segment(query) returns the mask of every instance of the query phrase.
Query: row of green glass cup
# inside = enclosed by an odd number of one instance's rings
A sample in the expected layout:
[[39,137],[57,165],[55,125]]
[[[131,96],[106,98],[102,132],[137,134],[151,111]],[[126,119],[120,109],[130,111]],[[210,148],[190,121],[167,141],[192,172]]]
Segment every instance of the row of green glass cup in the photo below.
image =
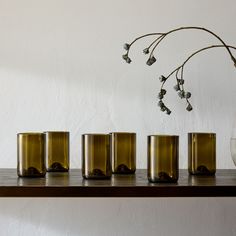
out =
[[[171,135],[149,135],[148,138],[148,180],[151,182],[177,182],[179,177],[179,136]],[[188,168],[189,174],[196,175],[214,175],[216,171],[216,133],[188,133]]]
[[115,174],[134,174],[136,170],[136,133],[127,133],[115,132],[117,133],[103,134],[82,134],[82,173],[84,178],[89,179],[105,179],[110,178],[112,173]]
[[43,133],[21,133],[17,134],[17,170],[18,176],[23,177],[45,177],[46,171],[51,172],[65,172],[69,170],[69,132],[45,132]]
[[[135,173],[136,167],[136,133],[111,133],[109,134],[86,134],[82,135],[82,154],[83,178],[92,178],[96,179],[109,178],[111,177],[111,158],[112,160],[112,172],[118,174],[131,174]],[[23,177],[41,177],[45,176],[46,172],[64,172],[69,170],[69,132],[64,132],[59,131],[55,132],[33,133],[19,133],[17,136],[17,153],[18,161],[17,168],[18,176]]]
[[[136,167],[136,133],[111,133],[109,134],[86,134],[82,135],[82,173],[84,178],[89,179],[109,179],[112,174],[131,174],[135,173]],[[44,133],[24,133],[18,134],[18,175],[22,177],[41,177],[45,175],[46,171],[68,171],[69,167],[69,132],[46,132]],[[148,180],[151,182],[177,182],[178,178],[179,162],[179,136],[171,135],[150,135],[148,138]],[[190,174],[207,175],[211,175],[215,174],[216,168],[216,135],[213,133],[188,133],[188,169]],[[46,168],[45,165],[45,158],[46,160]]]
[[[102,134],[88,134],[82,135],[82,167],[83,177],[89,179],[110,178],[112,172],[116,174],[131,174],[135,172],[136,166],[136,158],[135,153],[136,141],[135,134],[125,133],[111,133],[110,135]],[[178,178],[179,162],[179,136],[171,135],[150,135],[148,138],[148,169],[148,180],[151,182],[177,182]],[[213,133],[188,133],[188,169],[190,174],[203,175],[211,175],[215,174],[216,168],[216,135]],[[112,166],[112,171],[111,171],[110,160],[110,154],[111,152]]]

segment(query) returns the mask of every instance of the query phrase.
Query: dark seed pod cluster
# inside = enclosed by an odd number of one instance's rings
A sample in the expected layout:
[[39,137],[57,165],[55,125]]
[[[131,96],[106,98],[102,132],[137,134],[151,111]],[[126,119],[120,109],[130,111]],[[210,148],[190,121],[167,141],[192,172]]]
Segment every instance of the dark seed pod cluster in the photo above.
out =
[[[161,89],[159,93],[158,92],[158,97],[159,101],[158,102],[158,106],[159,106],[161,111],[163,112],[167,112],[165,113],[169,115],[171,114],[171,110],[165,105],[162,99],[164,98],[164,94],[165,96],[167,92],[165,89]],[[163,83],[165,81],[164,79]],[[164,75],[163,77],[165,78]]]

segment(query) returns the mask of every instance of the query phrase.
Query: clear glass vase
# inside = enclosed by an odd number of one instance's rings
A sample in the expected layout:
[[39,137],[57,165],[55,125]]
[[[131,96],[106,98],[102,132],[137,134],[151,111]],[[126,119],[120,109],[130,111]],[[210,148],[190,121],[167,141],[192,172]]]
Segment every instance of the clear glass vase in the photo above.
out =
[[235,121],[233,128],[230,141],[230,146],[231,156],[233,161],[236,167],[236,123]]

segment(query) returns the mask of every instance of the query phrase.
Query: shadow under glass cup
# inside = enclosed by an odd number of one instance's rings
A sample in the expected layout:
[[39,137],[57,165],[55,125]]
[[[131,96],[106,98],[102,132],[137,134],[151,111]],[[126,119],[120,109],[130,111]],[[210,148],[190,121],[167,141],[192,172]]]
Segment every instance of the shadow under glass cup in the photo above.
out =
[[46,167],[48,172],[67,172],[69,169],[69,132],[63,131],[47,131],[46,133],[45,131],[46,137]]
[[18,133],[17,136],[17,173],[19,177],[44,177],[46,173],[45,160],[45,134],[43,133]]
[[115,133],[110,133],[111,152],[112,160],[112,172],[115,174],[134,174],[136,170],[136,133],[135,133],[113,132]]
[[171,135],[149,135],[148,138],[148,180],[151,182],[158,182],[156,183],[165,182],[177,182],[179,175],[179,136]]
[[188,133],[188,170],[190,174],[197,175],[214,175],[216,171],[216,134],[214,133]]
[[82,174],[84,178],[89,179],[110,179],[111,177],[111,173],[110,142],[110,138],[109,134],[83,134],[82,137]]

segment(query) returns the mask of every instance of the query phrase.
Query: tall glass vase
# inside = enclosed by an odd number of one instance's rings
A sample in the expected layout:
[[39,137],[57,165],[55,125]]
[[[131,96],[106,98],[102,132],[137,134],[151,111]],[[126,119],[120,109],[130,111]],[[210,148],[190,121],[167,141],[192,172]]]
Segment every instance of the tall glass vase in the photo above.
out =
[[231,134],[230,145],[231,156],[233,161],[236,167],[236,119],[233,125],[233,129]]

